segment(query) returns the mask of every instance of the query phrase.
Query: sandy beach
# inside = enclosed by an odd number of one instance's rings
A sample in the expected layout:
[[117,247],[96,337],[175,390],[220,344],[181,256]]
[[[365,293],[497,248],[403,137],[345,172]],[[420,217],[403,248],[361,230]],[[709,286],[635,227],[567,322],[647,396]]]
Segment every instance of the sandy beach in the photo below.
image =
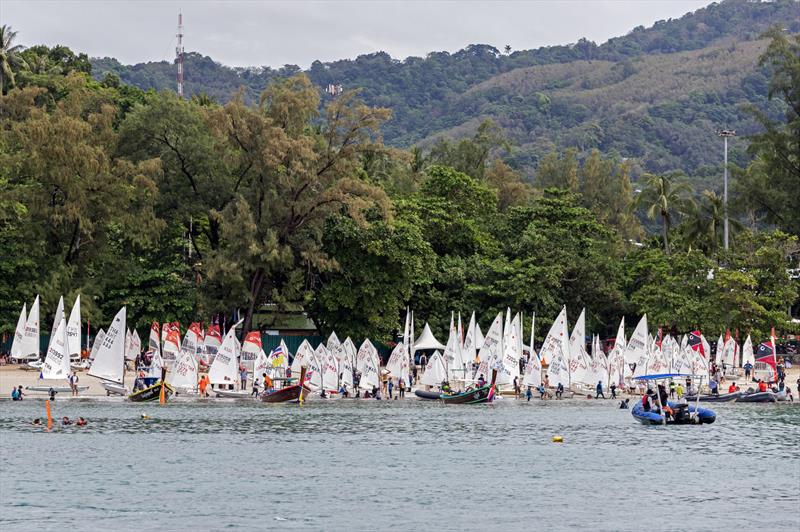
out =
[[[21,385],[25,388],[32,386],[40,386],[44,384],[55,384],[61,386],[67,386],[67,382],[45,381],[40,380],[38,371],[25,369],[22,365],[11,364],[0,367],[0,398],[10,398],[13,387]],[[87,375],[86,371],[78,371],[79,381],[80,386],[89,386],[88,390],[80,392],[80,397],[102,397],[107,395],[99,380]],[[791,367],[787,372],[786,384],[790,387],[796,399],[797,397],[796,382],[800,374],[800,367]],[[26,395],[30,398],[45,398],[46,393],[42,392],[25,391]],[[135,380],[135,372],[127,371],[125,377],[126,386]],[[407,399],[416,399],[412,391],[406,394]],[[726,379],[722,389],[726,390],[730,381]],[[740,378],[737,382],[741,387],[744,378]],[[513,393],[503,392],[504,396],[513,395]],[[62,393],[58,398],[63,398],[66,394]],[[608,389],[605,395],[609,395]]]

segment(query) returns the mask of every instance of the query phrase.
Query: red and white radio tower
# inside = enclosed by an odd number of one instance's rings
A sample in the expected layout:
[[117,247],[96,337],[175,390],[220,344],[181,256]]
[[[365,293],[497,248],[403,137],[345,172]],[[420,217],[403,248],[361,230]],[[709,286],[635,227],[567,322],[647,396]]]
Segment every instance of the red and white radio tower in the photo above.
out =
[[182,43],[183,32],[182,15],[183,14],[179,13],[178,20],[177,44],[176,51],[177,77],[177,90],[178,94],[182,99],[183,95],[183,77],[184,49]]

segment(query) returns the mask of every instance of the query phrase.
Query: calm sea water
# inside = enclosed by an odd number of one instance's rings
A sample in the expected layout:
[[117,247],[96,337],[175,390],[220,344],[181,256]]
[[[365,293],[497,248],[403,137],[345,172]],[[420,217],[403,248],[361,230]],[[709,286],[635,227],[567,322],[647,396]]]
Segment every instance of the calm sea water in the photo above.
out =
[[[576,528],[598,530],[798,530],[800,523],[800,407],[789,405],[714,405],[719,417],[714,425],[697,427],[644,427],[612,401],[523,402],[506,399],[492,405],[448,406],[417,401],[319,401],[300,406],[214,400],[203,402],[173,402],[165,406],[85,399],[55,402],[53,416],[87,417],[89,427],[58,427],[49,433],[30,425],[31,418],[44,416],[44,401],[0,402],[0,530],[138,530],[159,527],[163,530],[212,530],[238,527],[277,530],[562,530]],[[554,434],[563,435],[563,445],[550,442]]]

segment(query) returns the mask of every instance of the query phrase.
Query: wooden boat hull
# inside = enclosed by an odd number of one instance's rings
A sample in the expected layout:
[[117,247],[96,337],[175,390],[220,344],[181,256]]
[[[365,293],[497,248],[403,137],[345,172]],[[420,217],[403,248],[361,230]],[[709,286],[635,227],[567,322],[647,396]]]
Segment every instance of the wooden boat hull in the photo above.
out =
[[[743,394],[740,392],[736,392],[732,393],[716,395],[701,395],[699,398],[699,402],[728,402],[737,400]],[[684,397],[689,403],[696,401],[698,398],[696,395],[690,396],[688,395]]]
[[[143,402],[156,401],[160,399],[160,397],[162,382],[159,382],[151,386],[132,393],[128,396],[131,401],[136,402]],[[169,399],[174,393],[174,388],[167,383],[163,384],[165,388],[165,399]]]
[[494,392],[494,385],[489,384],[485,386],[457,394],[441,394],[440,399],[446,404],[478,404],[488,402],[493,398]]
[[311,391],[307,386],[295,385],[290,386],[268,393],[264,392],[261,396],[261,401],[269,403],[296,402],[300,401],[301,395],[304,401]]
[[777,398],[774,392],[770,391],[760,392],[746,393],[740,396],[737,400],[737,402],[746,403],[755,403],[772,402],[776,402]]

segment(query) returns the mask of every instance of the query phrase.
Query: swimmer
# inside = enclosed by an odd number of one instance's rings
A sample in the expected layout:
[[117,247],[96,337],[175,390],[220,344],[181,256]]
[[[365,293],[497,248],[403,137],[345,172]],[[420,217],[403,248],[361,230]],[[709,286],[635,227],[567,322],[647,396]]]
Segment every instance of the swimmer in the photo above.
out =
[[619,409],[628,409],[629,401],[629,399],[623,399],[620,403]]
[[66,416],[65,415],[62,419],[62,425],[66,426],[67,425],[71,425],[72,423],[72,421]]
[[34,425],[40,425],[41,423],[41,422],[40,418],[35,418],[32,423]]
[[87,425],[87,421],[82,417],[79,417],[75,424],[78,426],[85,426]]

